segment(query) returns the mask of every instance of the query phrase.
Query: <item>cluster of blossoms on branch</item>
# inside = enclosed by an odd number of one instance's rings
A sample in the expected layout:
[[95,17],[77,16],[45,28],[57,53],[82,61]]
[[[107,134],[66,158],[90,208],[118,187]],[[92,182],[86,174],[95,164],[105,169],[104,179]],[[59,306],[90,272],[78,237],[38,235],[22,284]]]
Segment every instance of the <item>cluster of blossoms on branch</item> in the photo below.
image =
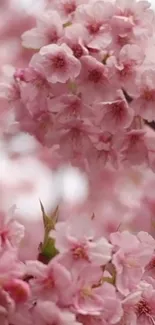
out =
[[[154,215],[155,207],[154,198],[150,194],[155,185],[154,179],[144,183],[135,171],[135,167],[155,169],[155,138],[149,135],[145,126],[145,121],[152,122],[155,118],[155,59],[152,53],[155,48],[155,15],[147,1],[125,0],[46,0],[44,9],[36,15],[36,25],[28,31],[23,27],[22,44],[30,60],[29,64],[13,62],[17,67],[9,79],[3,79],[0,85],[0,97],[6,111],[14,116],[12,123],[3,133],[4,138],[13,131],[12,136],[20,131],[30,134],[40,143],[41,154],[37,153],[37,157],[48,163],[48,167],[55,170],[67,164],[80,168],[88,177],[90,193],[83,204],[59,204],[51,216],[47,216],[42,203],[40,202],[43,217],[44,235],[38,248],[38,252],[33,260],[25,259],[21,253],[25,242],[24,226],[15,219],[15,211],[0,212],[0,325],[89,325],[155,325],[155,246]],[[141,193],[141,206],[133,205],[127,208],[127,202],[123,196],[122,173],[129,173],[128,182],[132,177],[139,188],[145,188],[145,194]],[[144,211],[146,217],[139,221],[139,215],[143,216]]]
[[14,111],[20,129],[33,135],[45,146],[52,148],[59,162],[70,162],[75,165],[84,168],[88,172],[98,165],[103,169],[105,164],[109,164],[115,167],[126,164],[137,165],[144,164],[154,168],[154,146],[149,140],[143,128],[143,120],[153,121],[154,117],[155,89],[154,83],[155,77],[155,64],[150,54],[154,44],[154,27],[155,17],[148,1],[105,1],[71,0],[53,1],[47,3],[43,12],[38,15],[36,27],[24,33],[22,37],[24,46],[35,50],[27,68],[16,70],[11,81],[1,86],[1,96],[7,97],[10,106]]
[[72,217],[64,221],[58,221],[59,213],[57,208],[51,217],[47,216],[41,203],[43,214],[45,233],[44,239],[39,248],[38,260],[32,260],[22,261],[19,257],[20,245],[24,235],[24,227],[14,220],[11,214],[7,220],[1,214],[2,226],[0,249],[0,279],[1,283],[0,298],[0,318],[1,324],[21,325],[29,325],[36,324],[43,325],[82,324],[109,325],[113,324],[122,325],[131,324],[144,325],[155,324],[155,241],[152,236],[143,231],[133,234],[126,230],[111,233],[107,238],[94,216],[89,218],[84,215]]

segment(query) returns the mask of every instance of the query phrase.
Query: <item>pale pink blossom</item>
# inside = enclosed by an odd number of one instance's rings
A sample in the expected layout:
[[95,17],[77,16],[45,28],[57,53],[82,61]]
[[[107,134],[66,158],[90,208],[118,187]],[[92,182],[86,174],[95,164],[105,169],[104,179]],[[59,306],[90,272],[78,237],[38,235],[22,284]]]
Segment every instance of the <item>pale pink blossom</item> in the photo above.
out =
[[110,96],[112,92],[112,88],[110,82],[109,70],[107,66],[105,65],[104,65],[95,58],[90,56],[83,56],[80,61],[82,66],[80,75],[78,79],[79,89],[82,93],[83,97],[85,101],[91,103],[94,101],[103,100],[104,97],[105,101],[108,97],[110,93]]
[[121,325],[125,323],[126,323],[130,325],[136,324],[134,325],[140,325],[144,324],[149,325],[149,324],[154,325],[155,321],[155,291],[153,286],[149,283],[145,282],[141,282],[138,287],[137,290],[125,298],[122,303],[123,303],[124,314],[122,319],[118,325]]
[[88,47],[98,49],[104,49],[108,47],[110,45],[112,38],[111,39],[110,27],[108,23],[113,14],[114,10],[114,8],[112,2],[93,1],[88,4],[79,6],[79,7],[76,12],[75,19],[76,21],[81,23],[87,30],[88,36],[87,43]]
[[72,219],[65,222],[61,222],[56,225],[55,231],[52,231],[51,235],[55,238],[57,248],[62,255],[66,265],[69,267],[82,267],[87,264],[100,265],[105,265],[111,258],[112,247],[104,237],[97,237],[94,229],[95,225],[93,221],[85,216],[79,220],[77,217]]
[[116,296],[115,288],[110,284],[106,283],[100,284],[100,281],[103,275],[101,269],[94,267],[85,267],[80,273],[76,283],[75,295],[73,297],[73,303],[74,307],[80,314],[87,315],[92,315],[97,316],[102,315],[103,318],[109,322],[109,324],[113,324],[117,322],[121,318],[122,314],[121,304],[119,300]]
[[21,278],[25,273],[25,268],[23,263],[18,259],[17,250],[13,248],[9,248],[0,252],[0,282],[2,286],[4,284],[11,279]]
[[64,95],[63,95],[58,98],[52,100],[51,103],[51,110],[53,113],[57,113],[57,115],[56,119],[59,123],[63,123],[68,122],[72,119],[74,118],[77,119],[90,118],[90,119],[94,117],[93,111],[91,106],[86,104],[82,99],[81,97],[75,94],[66,94]]
[[137,304],[135,310],[136,308],[137,325],[142,325],[144,324],[148,325],[150,324],[154,325],[155,321],[155,292],[154,288],[152,288],[151,284],[149,287],[149,285],[145,287],[145,284],[142,293],[142,295],[140,300]]
[[131,165],[129,164],[136,165],[142,165],[147,166],[148,164],[148,148],[147,143],[145,137],[145,131],[141,130],[134,130],[121,134],[117,134],[115,138],[114,137],[113,145],[116,150],[120,150],[122,162],[126,165]]
[[64,157],[68,157],[66,158],[69,159],[74,155],[78,154],[79,153],[83,153],[83,154],[87,152],[91,145],[91,141],[89,137],[91,135],[95,133],[96,133],[96,129],[92,123],[87,119],[76,119],[76,117],[73,117],[72,119],[62,122],[60,118],[60,123],[58,123],[56,129],[55,137],[54,139],[57,144],[59,144],[61,153],[63,153]]
[[32,117],[40,111],[42,112],[44,111],[48,111],[51,99],[53,98],[53,90],[51,86],[52,85],[48,83],[43,74],[40,73],[31,67],[29,67],[25,69],[19,69],[15,72],[14,77],[16,81],[18,84],[20,91],[20,96],[22,100],[22,103],[26,106]]
[[60,308],[51,301],[45,300],[43,301],[39,301],[34,309],[33,314],[33,319],[36,324],[41,325],[51,324],[66,325],[79,325],[81,324],[77,321],[75,316],[74,313],[70,312],[68,309]]
[[134,113],[132,109],[128,104],[122,92],[123,91],[118,91],[117,94],[116,99],[110,102],[102,102],[95,105],[94,106],[94,110],[98,111],[97,112],[97,124],[102,127],[100,128],[104,131],[115,133],[122,129],[126,129],[130,126],[133,119]]
[[14,303],[24,303],[29,299],[30,295],[30,288],[28,284],[24,281],[19,279],[15,279],[5,282],[3,287],[5,291],[9,293],[10,297],[16,302]]
[[132,106],[136,114],[149,121],[150,121],[154,120],[155,116],[154,108],[155,100],[155,84],[154,86],[155,78],[155,70],[153,69],[148,69],[144,71],[143,71],[137,79],[134,95],[135,98],[132,103]]
[[53,43],[57,43],[59,39],[63,36],[63,27],[61,19],[57,11],[53,11],[48,10],[50,11],[45,11],[38,19],[37,23],[37,27],[25,32],[22,36],[22,42],[23,46],[34,49],[39,49],[44,46]]
[[79,59],[84,55],[88,55],[88,50],[86,46],[87,36],[88,38],[87,32],[84,27],[80,24],[74,24],[65,28],[65,34],[63,39],[61,40],[63,41],[71,48],[76,58]]
[[39,71],[43,73],[48,81],[55,84],[56,82],[64,83],[71,79],[71,80],[75,78],[79,75],[81,66],[80,62],[75,58],[71,49],[65,44],[60,45],[52,44],[44,47],[40,50],[39,54],[34,55],[32,59],[30,64],[34,67]]
[[152,34],[153,30],[152,25],[154,21],[154,13],[150,8],[150,3],[147,1],[138,1],[132,0],[129,4],[128,0],[117,0],[116,3],[116,11],[114,16],[113,17],[112,21],[114,28],[116,28],[120,34],[127,34],[133,39],[138,39],[143,40],[147,37]]
[[84,3],[86,3],[90,0],[60,0],[59,2],[56,0],[48,0],[49,2],[49,8],[51,8],[55,9],[59,12],[61,17],[64,22],[65,23],[69,21],[72,21],[74,18],[75,13],[78,7],[79,6]]
[[70,285],[71,287],[71,276],[69,271],[62,265],[53,260],[48,265],[44,265],[44,264],[38,261],[27,261],[26,266],[26,271],[28,275],[33,277],[33,278],[30,282],[33,294],[37,297],[41,297],[43,299],[51,299],[57,302],[57,301],[61,302],[66,303],[65,298],[67,295],[67,290]]
[[[144,273],[144,269],[151,259],[155,246],[153,238],[148,237],[149,245],[147,242],[147,234],[143,233],[144,232],[140,233],[136,236],[131,233],[127,231],[123,231],[122,233],[119,232],[111,234],[110,238],[112,243],[115,247],[116,252],[113,256],[113,260],[112,261],[116,269],[116,285],[118,289],[122,294],[127,295],[134,289],[135,289],[142,277]],[[151,244],[150,242],[151,239]]]
[[117,70],[117,76],[119,84],[127,91],[127,93],[132,95],[132,93],[135,89],[135,85],[134,85],[136,78],[137,74],[137,70],[142,64],[144,60],[145,56],[143,50],[138,46],[134,44],[132,45],[127,45],[123,46],[119,54]]
[[12,245],[10,246],[18,248],[21,242],[24,237],[24,226],[15,220],[15,216],[13,216],[13,211],[9,210],[7,215],[3,212],[0,213],[0,246],[1,250]]

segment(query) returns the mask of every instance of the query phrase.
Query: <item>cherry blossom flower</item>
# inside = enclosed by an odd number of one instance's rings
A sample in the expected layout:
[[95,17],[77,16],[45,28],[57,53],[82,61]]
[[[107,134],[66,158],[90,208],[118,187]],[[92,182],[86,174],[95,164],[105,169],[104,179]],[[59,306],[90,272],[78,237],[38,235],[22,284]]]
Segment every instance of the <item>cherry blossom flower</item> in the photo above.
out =
[[[115,288],[111,284],[105,283],[102,285],[98,285],[102,276],[102,271],[98,268],[92,267],[85,267],[81,272],[76,284],[77,288],[78,288],[77,293],[73,298],[74,307],[80,314],[87,315],[87,314],[97,316],[103,313],[103,317],[106,321],[108,319],[109,323],[115,323],[120,319],[122,315],[122,311],[120,301],[116,299],[116,295]],[[117,310],[116,307],[116,302],[117,304]],[[105,292],[105,295],[102,293]],[[110,310],[111,307],[111,312]]]
[[74,79],[75,78],[79,75],[80,71],[80,62],[74,57],[71,49],[65,44],[60,45],[52,44],[41,48],[39,54],[34,55],[33,59],[32,57],[31,65],[44,74],[47,79],[47,81],[54,83],[61,82],[59,83],[64,83],[70,79]]
[[80,323],[76,321],[75,315],[67,310],[68,309],[61,309],[51,301],[45,300],[43,301],[38,301],[38,302],[34,310],[34,314],[33,318],[35,322],[36,322],[40,325],[44,325],[49,323],[50,322],[55,323],[60,325],[65,324],[76,325],[80,325]]
[[111,102],[102,102],[95,105],[94,110],[96,109],[98,111],[97,122],[98,125],[101,125],[101,129],[108,132],[115,133],[119,130],[124,129],[130,126],[131,123],[134,115],[132,110],[128,104],[122,92],[120,91],[119,90],[117,96],[115,100]]
[[130,45],[126,44],[128,45],[123,46],[119,54],[119,61],[118,70],[117,74],[119,82],[124,89],[124,91],[125,89],[130,96],[134,90],[134,83],[136,79],[137,71],[137,70],[141,65],[143,62],[145,57],[143,52],[141,48],[138,46],[134,44],[135,45]]
[[47,266],[38,261],[27,261],[26,267],[27,271],[26,271],[28,275],[33,277],[35,278],[30,281],[31,282],[31,286],[32,288],[33,294],[41,297],[44,299],[51,299],[55,301],[64,301],[65,303],[65,297],[67,288],[71,285],[71,276],[68,270],[62,265],[58,263],[54,262],[50,262]]
[[141,232],[137,237],[133,235],[127,231],[120,233],[114,233],[110,236],[112,244],[116,246],[116,252],[113,257],[113,263],[115,266],[117,274],[116,279],[116,284],[118,289],[122,294],[127,295],[133,290],[142,278],[144,272],[144,268],[148,263],[151,259],[152,254],[154,250],[154,241],[152,241],[152,245],[147,245],[145,236],[142,232],[142,236],[145,239],[139,240],[138,236],[142,237],[141,236]]
[[80,24],[74,24],[65,28],[65,35],[62,39],[72,50],[76,58],[79,59],[84,55],[88,55],[88,50],[86,46],[88,36],[86,31],[84,27]]
[[79,78],[79,90],[81,90],[85,101],[92,104],[93,100],[100,100],[100,102],[104,96],[105,100],[107,96],[108,98],[109,92],[111,95],[112,89],[110,88],[109,71],[109,70],[107,66],[105,66],[94,58],[89,56],[83,56],[81,59],[82,68],[81,71]]
[[61,19],[57,11],[54,11],[50,10],[52,11],[47,11],[40,17],[39,18],[37,22],[37,27],[25,32],[22,36],[23,44],[23,46],[30,48],[37,49],[39,49],[44,46],[53,43],[57,43],[59,39],[63,36],[63,28]]
[[148,165],[148,154],[147,143],[145,137],[145,132],[141,130],[133,130],[119,136],[115,138],[113,144],[116,149],[121,151],[122,157],[123,162],[128,165],[132,162],[132,165],[140,165],[138,164],[144,165]]
[[134,0],[129,3],[127,0],[117,0],[116,3],[116,10],[115,14],[113,18],[113,22],[114,26],[119,32],[123,34],[127,33],[131,37],[135,39],[140,38],[138,39],[143,39],[149,35],[152,34],[153,30],[152,28],[152,24],[154,20],[154,16],[153,12],[150,8],[150,4],[148,1],[142,2],[144,1],[138,1],[138,2]]
[[9,293],[12,299],[17,303],[24,303],[29,299],[30,295],[30,289],[28,284],[24,281],[17,279],[13,279],[15,280],[11,280],[5,283],[3,288],[4,288],[5,291]]
[[136,114],[149,121],[152,121],[154,118],[154,112],[155,92],[154,82],[155,78],[155,71],[152,69],[148,70],[146,70],[141,73],[140,78],[138,78],[136,85],[136,89],[135,98],[132,103],[132,106],[135,111]]
[[18,248],[21,242],[24,237],[24,226],[15,220],[15,217],[12,216],[13,212],[9,211],[7,217],[5,213],[4,215],[4,212],[0,213],[0,245],[1,249],[12,246]]
[[[77,264],[79,268],[86,264],[103,265],[107,263],[111,259],[111,255],[112,247],[105,238],[97,238],[93,228],[94,228],[94,224],[92,220],[85,217],[85,216],[79,222],[77,218],[73,218],[67,222],[62,222],[57,224],[55,230],[51,232],[51,236],[55,238],[56,242],[56,246],[59,251],[65,258],[65,264],[71,267]],[[64,229],[66,229],[64,234]]]

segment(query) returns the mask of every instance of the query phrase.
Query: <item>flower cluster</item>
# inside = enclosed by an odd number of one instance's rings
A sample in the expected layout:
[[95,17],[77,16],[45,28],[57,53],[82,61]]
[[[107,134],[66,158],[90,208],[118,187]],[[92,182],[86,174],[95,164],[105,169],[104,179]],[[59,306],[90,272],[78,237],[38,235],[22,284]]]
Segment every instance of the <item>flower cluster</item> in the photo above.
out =
[[49,219],[41,204],[45,229],[45,237],[39,248],[38,260],[30,260],[22,261],[19,256],[24,234],[24,227],[14,220],[11,210],[8,218],[1,214],[0,253],[0,318],[1,324],[21,325],[71,324],[99,324],[108,325],[135,324],[140,325],[145,324],[149,325],[155,323],[155,241],[152,236],[143,231],[133,234],[126,230],[114,232],[107,237],[103,235],[96,217],[76,216],[63,221],[58,221],[58,208]]
[[[0,325],[7,325],[155,325],[155,224],[154,220],[155,202],[153,195],[155,184],[155,177],[152,172],[155,168],[155,138],[148,132],[144,121],[152,122],[155,118],[155,60],[152,54],[155,48],[155,15],[147,1],[125,0],[45,0],[44,10],[37,12],[35,28],[33,24],[34,17],[25,17],[26,22],[21,32],[18,20],[14,22],[17,34],[22,35],[22,44],[26,49],[26,57],[21,55],[20,49],[15,61],[11,55],[11,61],[17,67],[9,79],[1,78],[0,89],[1,108],[0,113],[0,130],[5,139],[21,131],[33,136],[39,143],[35,153],[38,159],[48,163],[48,168],[56,171],[68,164],[81,169],[88,178],[89,192],[82,203],[67,200],[71,192],[65,196],[61,193],[58,206],[51,215],[47,215],[41,202],[43,233],[33,260],[30,256],[34,246],[30,247],[32,232],[18,220],[14,209],[4,213],[3,204],[11,190],[15,191],[17,186],[0,183],[1,198],[0,225]],[[25,189],[30,192],[32,186],[30,169],[32,165],[28,165],[29,179],[25,178],[18,191]],[[11,112],[13,129],[10,120],[7,132],[3,123],[3,116]],[[61,171],[57,180],[61,189],[65,183],[64,175]],[[14,32],[9,24],[2,31],[3,37]],[[26,64],[27,54],[31,61]],[[5,11],[5,0],[1,9]],[[26,32],[27,24],[32,28]],[[35,235],[39,237],[37,226]],[[128,197],[131,191],[134,198]]]
[[25,32],[22,36],[23,45],[35,51],[27,68],[17,69],[9,85],[3,85],[3,94],[8,100],[15,113],[20,129],[36,137],[43,145],[54,149],[54,154],[59,154],[63,163],[68,161],[89,171],[97,164],[103,169],[106,163],[116,167],[123,165],[148,165],[152,168],[152,159],[153,151],[143,127],[144,119],[150,122],[155,118],[154,108],[155,98],[155,63],[150,54],[154,49],[154,28],[155,16],[147,1],[125,0],[110,1],[96,0],[54,0],[46,2],[43,12],[38,14],[37,18],[36,27]]

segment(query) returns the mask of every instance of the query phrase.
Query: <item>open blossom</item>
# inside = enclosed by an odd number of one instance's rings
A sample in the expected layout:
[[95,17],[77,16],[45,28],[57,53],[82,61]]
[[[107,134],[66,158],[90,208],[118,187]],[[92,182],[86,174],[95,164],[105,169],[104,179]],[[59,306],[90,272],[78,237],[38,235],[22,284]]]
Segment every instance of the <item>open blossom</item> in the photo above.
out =
[[7,247],[11,246],[15,248],[19,247],[20,244],[22,239],[24,238],[24,226],[15,220],[15,217],[13,217],[11,212],[12,211],[8,212],[8,216],[2,212],[1,214],[0,212],[0,248],[2,249],[5,247]]
[[114,148],[115,148],[121,151],[122,156],[122,160],[125,164],[130,165],[130,164],[135,165],[148,165],[148,154],[147,143],[145,137],[145,131],[139,130],[133,130],[122,134],[123,135],[117,135],[113,142]]
[[78,23],[79,24],[74,24],[67,27],[66,26],[64,38],[62,40],[71,48],[73,52],[75,57],[79,59],[84,55],[90,54],[86,46],[87,34],[86,30],[85,29],[82,25]]
[[146,284],[146,287],[144,283],[144,288],[142,285],[142,295],[140,300],[137,304],[135,310],[136,308],[137,325],[141,325],[144,324],[149,325],[150,323],[154,324],[155,320],[155,291],[153,287]]
[[81,6],[80,5],[76,12],[75,21],[76,21],[80,22],[86,29],[88,34],[87,43],[88,47],[98,49],[104,49],[108,47],[109,44],[110,46],[111,41],[110,26],[108,25],[108,21],[109,21],[113,14],[114,8],[111,2],[94,1],[93,3],[93,1],[88,4]]
[[115,29],[116,27],[120,34],[129,34],[129,36],[133,39],[142,39],[142,40],[149,35],[151,35],[153,31],[152,24],[154,20],[154,17],[153,12],[150,8],[150,3],[147,1],[138,1],[134,0],[130,2],[127,1],[129,0],[117,0],[116,3],[116,10],[115,14],[113,18],[113,25]]
[[132,103],[132,106],[136,113],[136,114],[149,121],[151,121],[154,119],[155,115],[154,105],[155,101],[155,88],[154,84],[155,78],[155,70],[153,69],[147,69],[141,73],[136,83],[136,90],[134,96],[135,97]]
[[81,97],[75,94],[70,94],[66,95],[63,95],[58,98],[52,100],[51,104],[53,113],[57,113],[57,115],[56,119],[59,123],[63,123],[68,122],[72,119],[76,119],[80,120],[88,118],[90,119],[94,117],[93,111],[91,106],[86,104],[82,99]]
[[99,103],[96,105],[94,105],[94,111],[96,108],[97,112],[98,110],[97,123],[101,128],[104,131],[115,133],[119,130],[122,129],[129,127],[133,119],[133,114],[134,116],[132,109],[128,104],[122,92],[123,91],[118,91],[116,98],[116,99],[110,102],[103,102]]
[[142,50],[139,46],[135,45],[130,45],[128,44],[123,47],[122,48],[119,54],[118,63],[118,68],[117,75],[118,81],[121,85],[123,89],[127,91],[128,94],[132,94],[133,90],[135,86],[134,84],[136,79],[137,74],[137,70],[141,65],[145,58],[144,54]]
[[51,236],[55,238],[57,248],[62,255],[65,259],[65,263],[70,267],[74,266],[80,268],[86,265],[105,265],[111,258],[112,247],[105,238],[97,237],[94,230],[94,224],[92,220],[87,218],[83,215],[83,219],[79,220],[78,218],[74,218],[65,222],[61,222],[57,224],[55,230],[51,232]]
[[76,321],[75,315],[71,312],[70,313],[67,309],[63,308],[60,309],[57,305],[52,302],[52,301],[45,300],[43,301],[39,301],[34,309],[33,316],[34,321],[38,324],[41,325],[49,324],[49,323],[61,325],[80,325],[80,323]]
[[29,299],[30,295],[30,290],[29,286],[26,282],[19,279],[14,279],[5,283],[3,287],[5,291],[9,293],[13,300],[17,303],[24,303]]
[[78,289],[73,298],[73,303],[74,307],[80,314],[87,315],[92,315],[97,316],[101,315],[105,321],[109,321],[109,324],[114,324],[121,318],[122,314],[121,302],[117,298],[115,288],[110,284],[106,283],[100,284],[100,281],[103,275],[100,269],[96,267],[86,267],[81,271],[77,280],[76,285]]
[[155,299],[155,291],[152,285],[146,282],[141,282],[136,291],[135,291],[129,295],[124,299],[122,303],[124,312],[121,321],[117,324],[119,325],[126,324],[133,325],[131,324],[141,325],[145,324],[147,325],[151,324],[153,325],[155,321],[155,307],[154,303]]
[[67,303],[65,300],[65,294],[67,297],[67,291],[66,293],[67,288],[71,285],[71,276],[69,271],[62,265],[54,261],[49,263],[47,266],[38,261],[28,261],[26,265],[26,272],[28,276],[33,277],[35,278],[30,281],[30,282],[32,289],[33,294],[38,297],[45,299],[51,299],[54,301],[63,301]]
[[25,268],[22,262],[18,259],[17,250],[13,248],[9,248],[4,250],[0,253],[0,281],[2,286],[4,284],[11,279],[15,279],[24,276],[25,272]]
[[54,139],[57,144],[59,144],[60,148],[60,152],[68,159],[69,159],[77,153],[86,153],[89,148],[90,148],[91,144],[90,137],[88,137],[96,132],[96,130],[92,123],[86,119],[76,119],[76,116],[69,120],[61,121],[61,119],[60,119],[60,123],[57,124],[56,131],[56,135]]
[[57,11],[53,11],[51,10],[47,11],[40,17],[39,18],[37,23],[37,27],[25,32],[22,36],[23,44],[23,46],[30,48],[37,49],[39,49],[44,46],[53,43],[57,43],[60,38],[62,37],[63,33],[63,28],[61,19]]
[[31,66],[35,67],[38,71],[43,72],[48,81],[54,83],[54,84],[58,82],[63,83],[64,83],[70,79],[74,79],[75,78],[79,75],[81,66],[79,61],[73,56],[73,53],[71,49],[65,44],[60,45],[52,44],[50,45],[45,46],[40,50],[39,54],[34,55],[31,62]]
[[82,92],[85,101],[91,103],[96,100],[100,100],[100,101],[104,98],[106,99],[108,96],[110,92],[111,95],[112,90],[111,88],[109,70],[107,66],[105,66],[95,58],[88,56],[83,56],[81,59],[81,71],[78,82],[79,86],[79,88]]
[[75,13],[79,5],[86,3],[87,3],[88,0],[61,0],[58,2],[57,0],[48,0],[47,2],[49,1],[49,8],[51,8],[55,9],[59,12],[62,19],[64,23],[70,21],[72,21],[74,19]]
[[[116,269],[117,274],[116,277],[116,285],[118,289],[122,294],[126,295],[130,293],[137,285],[142,278],[144,273],[144,269],[151,259],[153,253],[155,248],[155,243],[152,237],[151,243],[147,244],[147,233],[140,233],[137,236],[133,235],[127,231],[120,233],[114,233],[110,236],[112,244],[115,246],[116,252],[113,257],[113,263]],[[150,236],[149,238],[148,238],[150,243]]]
[[43,73],[40,73],[31,67],[29,67],[25,69],[18,69],[14,75],[15,81],[17,82],[20,92],[20,97],[23,103],[30,113],[32,117],[40,111],[42,112],[44,111],[48,111],[49,104],[51,99],[53,96],[53,90],[51,86],[47,81]]

